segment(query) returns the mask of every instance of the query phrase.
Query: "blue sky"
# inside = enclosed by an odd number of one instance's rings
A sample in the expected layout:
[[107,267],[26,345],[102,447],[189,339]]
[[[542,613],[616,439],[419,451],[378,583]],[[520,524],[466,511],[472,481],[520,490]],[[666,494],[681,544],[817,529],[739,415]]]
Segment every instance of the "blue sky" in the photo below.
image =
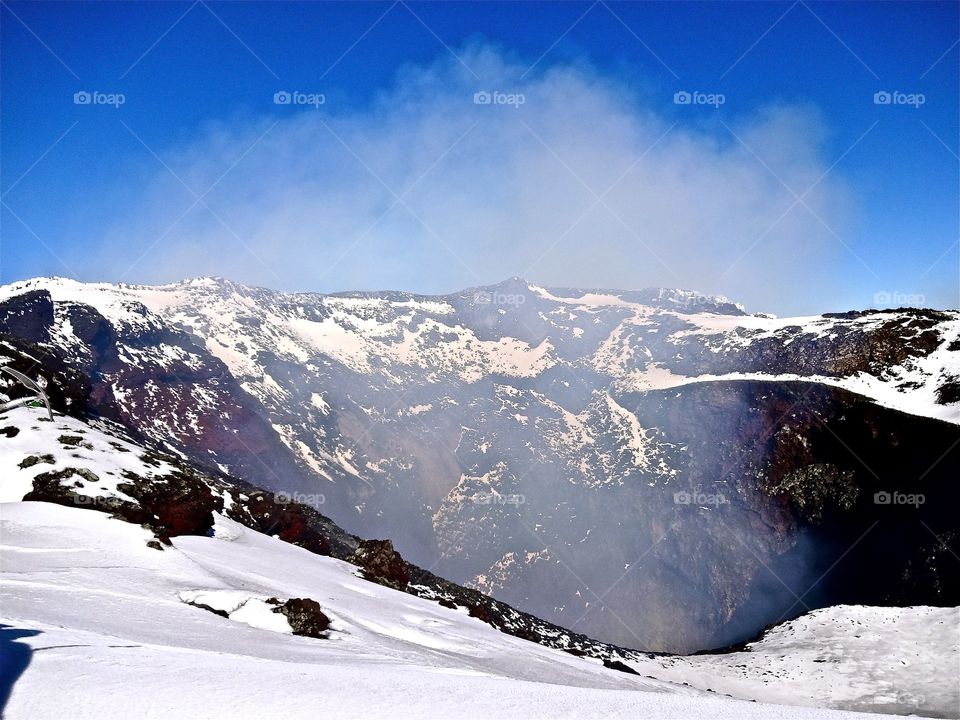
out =
[[[552,2],[59,3],[9,2],[2,6],[2,210],[0,282],[53,273],[91,280],[160,282],[211,273],[283,289],[320,290],[395,288],[437,293],[519,275],[541,284],[631,287],[665,284],[727,294],[757,310],[804,313],[895,303],[958,306],[958,5],[954,3],[688,3]],[[323,96],[322,106],[274,104],[278,90]],[[684,91],[722,98],[722,104],[676,104],[674,94]],[[476,91],[502,91],[505,105],[476,105]],[[75,104],[74,94],[102,92],[92,104]],[[874,102],[881,91],[900,93],[888,105]]]

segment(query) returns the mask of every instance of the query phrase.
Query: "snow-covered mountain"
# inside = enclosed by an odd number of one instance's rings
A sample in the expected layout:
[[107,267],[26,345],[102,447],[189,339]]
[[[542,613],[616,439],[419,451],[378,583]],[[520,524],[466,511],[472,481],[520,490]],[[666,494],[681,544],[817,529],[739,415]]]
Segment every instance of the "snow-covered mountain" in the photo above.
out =
[[628,292],[546,289],[517,280],[435,298],[402,293],[286,294],[210,278],[157,287],[79,283],[52,277],[0,287],[0,354],[62,388],[64,404],[120,422],[137,440],[316,507],[359,536],[391,538],[406,558],[559,624],[614,643],[653,650],[691,651],[743,640],[768,624],[811,608],[840,604],[960,604],[960,588],[949,547],[960,535],[955,512],[960,430],[960,312],[904,309],[782,319],[749,314],[726,299],[660,289]]
[[[492,603],[470,605],[478,597],[395,559],[370,558],[377,546],[350,536],[314,511],[289,502],[278,511],[267,494],[225,476],[212,476],[176,458],[145,448],[109,421],[93,422],[24,407],[0,413],[0,541],[2,545],[0,647],[3,651],[0,709],[8,719],[69,716],[74,718],[185,717],[283,718],[330,717],[590,717],[866,718],[878,715],[839,713],[836,709],[957,718],[956,641],[960,620],[957,609],[839,606],[808,614],[770,630],[759,641],[731,652],[683,657],[645,654],[590,641]],[[398,568],[412,576],[402,589],[395,587]]]

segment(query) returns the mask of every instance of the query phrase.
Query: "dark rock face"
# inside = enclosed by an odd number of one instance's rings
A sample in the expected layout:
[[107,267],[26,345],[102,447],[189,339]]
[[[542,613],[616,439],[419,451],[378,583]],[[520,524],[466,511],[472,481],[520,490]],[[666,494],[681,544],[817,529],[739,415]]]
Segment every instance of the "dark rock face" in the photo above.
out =
[[163,323],[137,302],[125,308],[139,320],[117,327],[90,306],[66,302],[57,306],[79,344],[64,346],[51,342],[49,331],[54,321],[54,306],[47,291],[38,290],[0,302],[0,341],[24,353],[23,361],[10,366],[47,379],[53,405],[56,410],[95,415],[122,423],[137,437],[164,449],[175,448],[200,465],[215,467],[212,457],[246,477],[286,477],[290,488],[308,486],[301,469],[258,410],[258,404],[240,386],[220,360],[212,356],[190,336]]
[[274,535],[287,542],[297,545],[317,554],[328,555],[344,559],[350,556],[357,546],[359,539],[349,535],[312,507],[292,502],[278,502],[275,495],[259,489],[244,487],[227,489],[231,497],[231,506],[226,512],[228,517],[246,526],[268,535]]
[[128,482],[118,484],[119,490],[137,499],[144,510],[153,516],[144,523],[151,526],[162,540],[182,535],[208,535],[213,527],[213,511],[222,511],[223,505],[222,499],[213,495],[209,487],[196,474],[178,474],[167,477],[164,483],[145,482],[134,476],[128,476]]
[[[647,578],[634,582],[629,575],[614,591],[671,596],[688,601],[670,610],[676,643],[691,625],[714,628],[711,647],[747,637],[759,619],[765,624],[828,604],[921,604],[954,605],[960,602],[960,579],[946,561],[950,541],[956,538],[956,508],[960,495],[956,484],[958,427],[941,422],[908,416],[885,409],[845,391],[804,383],[711,383],[624,399],[644,424],[671,423],[675,440],[688,449],[684,472],[671,482],[670,490],[708,496],[703,504],[674,505],[670,534],[644,558]],[[669,516],[669,497],[659,503],[648,495],[641,503],[663,518]],[[886,495],[920,501],[883,503]],[[723,496],[724,502],[712,505],[709,495]],[[713,603],[689,601],[713,595]],[[713,606],[720,612],[704,615],[701,610]],[[615,598],[604,599],[616,609]]]
[[49,343],[50,337],[49,332],[54,323],[54,306],[49,292],[45,290],[36,290],[22,294],[0,304],[0,327],[4,328],[6,332],[27,342],[35,344]]
[[[881,375],[888,369],[900,365],[910,359],[925,357],[938,347],[941,339],[937,329],[938,324],[951,318],[948,314],[933,310],[902,309],[893,317],[870,311],[853,314],[857,317],[874,316],[883,320],[875,326],[867,329],[854,325],[840,325],[833,332],[812,337],[808,327],[790,326],[770,337],[755,331],[740,329],[732,336],[740,342],[733,344],[727,334],[692,337],[673,345],[674,354],[668,353],[666,347],[662,348],[665,366],[676,372],[689,375],[720,374],[735,372],[795,373],[801,375],[849,376],[858,372]],[[855,319],[844,314],[829,314],[825,318]]]
[[[598,488],[558,482],[549,469],[538,465],[508,487],[525,501],[515,506],[461,503],[446,519],[445,532],[459,539],[454,553],[439,564],[439,573],[452,577],[486,575],[479,587],[518,607],[580,629],[589,617],[590,634],[609,639],[627,635],[631,646],[685,651],[725,645],[753,635],[759,627],[813,608],[837,603],[954,605],[960,602],[960,582],[947,559],[956,536],[957,476],[960,430],[954,425],[891,411],[843,390],[817,384],[736,381],[703,383],[616,398],[646,428],[664,428],[673,475],[644,481],[643,473]],[[493,528],[499,537],[510,536],[509,557],[490,574],[485,546],[472,538]],[[924,499],[919,504],[883,503],[884,493]],[[575,598],[559,609],[550,601],[558,596]]]
[[49,502],[67,506],[108,512],[127,521],[150,528],[163,543],[170,544],[170,538],[182,535],[208,535],[214,523],[213,512],[222,510],[222,499],[213,495],[209,486],[190,470],[165,477],[161,482],[141,478],[131,473],[117,486],[120,491],[136,499],[135,503],[113,497],[91,497],[77,492],[70,481],[75,477],[94,483],[100,479],[88,469],[68,467],[62,470],[39,473],[34,479],[33,490],[25,495],[23,500]]
[[319,603],[309,598],[290,598],[273,611],[283,614],[287,619],[293,630],[292,634],[315,638],[325,638],[331,623],[330,619],[324,614]]
[[[6,365],[34,378],[40,378],[42,383],[46,385],[46,391],[53,409],[59,412],[71,412],[75,414],[83,414],[90,396],[90,381],[83,372],[72,367],[58,354],[14,336],[4,334],[0,325],[0,354],[10,358]],[[34,395],[33,393],[5,374],[0,374],[0,391],[12,400]]]
[[936,392],[937,403],[944,404],[960,403],[960,378],[954,378],[940,385]]
[[349,561],[362,567],[364,576],[377,582],[401,590],[405,589],[410,580],[406,564],[401,557],[394,549],[391,540],[362,540]]
[[197,608],[202,609],[217,615],[221,617],[229,619],[229,614],[225,611],[220,609],[214,608],[206,604],[197,601],[193,601],[188,604],[190,604]]

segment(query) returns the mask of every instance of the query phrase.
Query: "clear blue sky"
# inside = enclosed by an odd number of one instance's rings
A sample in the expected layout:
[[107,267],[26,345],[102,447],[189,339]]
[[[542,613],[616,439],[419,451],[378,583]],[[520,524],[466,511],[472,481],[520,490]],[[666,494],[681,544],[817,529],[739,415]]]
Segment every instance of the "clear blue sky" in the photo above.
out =
[[[188,149],[202,137],[207,152],[218,127],[236,128],[318,112],[332,118],[370,113],[404,68],[464,58],[470,44],[492,44],[530,70],[525,79],[541,78],[555,67],[589,65],[592,75],[628,89],[635,113],[654,112],[661,121],[736,146],[722,126],[735,127],[770,105],[803,106],[818,114],[824,132],[818,162],[851,196],[841,222],[825,217],[835,244],[823,273],[835,279],[812,297],[803,297],[802,284],[763,277],[767,290],[752,297],[780,313],[870,306],[878,292],[922,295],[926,305],[957,307],[960,278],[958,187],[958,4],[954,2],[757,3],[351,2],[220,3],[4,2],[0,11],[2,26],[2,214],[0,282],[51,274],[117,281],[175,279],[153,271],[156,233],[129,233],[127,247],[103,249],[121,216],[127,228],[137,226],[147,179],[166,163],[192,187]],[[467,273],[455,255],[474,257],[452,237],[451,252],[418,273],[405,264],[394,274],[379,269],[369,283],[432,293],[521,274],[538,283],[580,276],[504,256]],[[288,274],[281,263],[271,273],[239,278],[267,285],[322,291],[363,284],[364,273],[346,257],[331,275]],[[323,92],[324,108],[278,106],[271,101],[276,90]],[[691,108],[672,101],[677,90],[723,93],[721,108]],[[74,105],[74,92],[123,93],[121,107]],[[923,93],[922,106],[874,104],[875,92]],[[224,196],[214,208],[242,238],[245,221]],[[605,272],[602,262],[582,280],[594,284],[625,285],[623,272]],[[164,207],[171,222],[195,200],[188,194]],[[757,172],[783,176],[775,161],[757,151]],[[332,262],[324,252],[342,239],[319,234],[316,253]],[[90,262],[107,252],[123,255],[122,262]],[[674,286],[685,280],[683,270],[657,284]],[[700,274],[696,283],[737,292]],[[197,175],[197,194],[211,182]],[[196,265],[207,275],[210,261]]]

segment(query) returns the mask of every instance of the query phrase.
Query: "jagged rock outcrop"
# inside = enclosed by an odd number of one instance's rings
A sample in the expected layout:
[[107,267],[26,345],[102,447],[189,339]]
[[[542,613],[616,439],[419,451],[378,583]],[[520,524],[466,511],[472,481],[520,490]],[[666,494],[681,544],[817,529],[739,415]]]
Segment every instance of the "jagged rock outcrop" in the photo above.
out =
[[364,576],[379,583],[402,590],[406,588],[410,580],[407,567],[399,553],[395,551],[391,540],[362,540],[349,560],[363,569]]

